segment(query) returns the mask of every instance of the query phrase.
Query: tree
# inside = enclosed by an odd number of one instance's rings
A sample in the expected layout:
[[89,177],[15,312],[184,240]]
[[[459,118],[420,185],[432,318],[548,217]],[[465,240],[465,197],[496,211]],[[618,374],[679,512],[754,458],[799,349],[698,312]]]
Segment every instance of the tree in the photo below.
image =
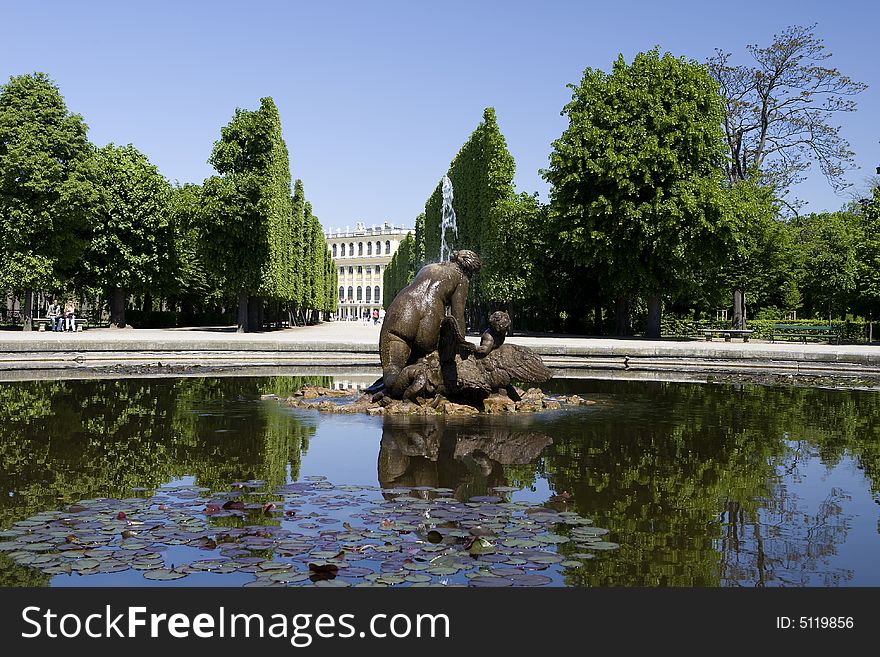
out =
[[860,215],[861,225],[860,235],[856,251],[857,267],[858,302],[862,311],[870,318],[880,317],[880,187],[874,187],[872,200],[868,202],[864,210]]
[[292,257],[300,250],[297,244],[297,224],[292,215],[289,158],[281,133],[280,116],[272,98],[261,98],[260,108],[255,111],[237,109],[231,122],[221,130],[221,139],[215,142],[210,161],[220,175],[209,178],[204,185],[204,218],[202,224],[207,266],[226,291],[239,297],[238,331],[258,330],[262,313],[262,295],[283,301],[295,298],[296,269],[301,264]]
[[[454,195],[453,205],[457,221],[457,240],[450,245],[453,250],[468,249],[477,252],[483,261],[483,268],[470,284],[467,320],[469,325],[477,327],[486,321],[485,303],[492,301],[485,296],[481,280],[491,276],[494,267],[491,241],[488,236],[499,221],[500,201],[514,197],[513,179],[515,171],[515,162],[507,149],[505,139],[499,128],[494,108],[489,107],[484,110],[482,120],[465,142],[450,164],[447,174],[452,183]],[[426,203],[424,222],[420,233],[418,220],[414,253],[423,253],[426,261],[433,261],[439,257],[441,237],[442,185],[438,184]]]
[[858,266],[857,259],[857,246],[861,240],[857,216],[844,212],[814,214],[798,220],[798,237],[803,253],[804,272],[802,281],[805,304],[808,310],[817,315],[821,312],[831,320],[833,314],[844,315],[851,305],[857,285]]
[[88,177],[94,187],[94,200],[92,208],[93,225],[88,244],[82,254],[79,277],[86,284],[102,287],[109,291],[111,325],[125,327],[125,305],[129,292],[146,292],[158,283],[160,274],[168,270],[173,248],[173,236],[168,217],[169,184],[147,157],[131,145],[120,147],[110,144],[96,151],[88,166]]
[[184,322],[191,321],[197,305],[204,310],[206,302],[210,297],[219,302],[220,291],[208,275],[206,271],[205,259],[200,238],[200,224],[202,208],[202,187],[194,184],[187,184],[171,189],[168,202],[168,214],[171,230],[173,234],[172,280],[168,282],[170,295],[174,299],[180,301]]
[[88,187],[80,172],[92,150],[86,136],[87,128],[81,116],[69,112],[57,86],[43,73],[12,77],[0,90],[0,237],[0,289],[25,290],[24,330],[32,330],[32,290],[55,286],[68,274],[84,243],[84,233],[88,225]]
[[849,185],[843,180],[843,173],[852,167],[853,154],[848,143],[840,134],[840,127],[832,125],[833,117],[839,113],[855,111],[856,105],[852,98],[867,87],[825,64],[830,57],[821,39],[815,36],[813,26],[789,26],[766,47],[746,46],[755,61],[755,66],[731,65],[730,54],[719,50],[707,63],[710,74],[718,81],[724,109],[724,125],[728,158],[725,169],[729,182],[752,179],[758,175],[784,195],[815,160],[830,184],[838,191]]
[[700,64],[654,50],[637,55],[629,66],[620,55],[610,73],[587,68],[579,85],[569,85],[573,92],[572,99],[563,110],[570,124],[554,144],[545,178],[552,186],[550,220],[559,239],[555,247],[573,267],[593,271],[600,285],[618,300],[618,333],[625,333],[630,299],[640,296],[648,298],[648,336],[659,336],[661,296],[715,268],[727,257],[736,231],[722,187],[723,143],[722,114],[717,85]]

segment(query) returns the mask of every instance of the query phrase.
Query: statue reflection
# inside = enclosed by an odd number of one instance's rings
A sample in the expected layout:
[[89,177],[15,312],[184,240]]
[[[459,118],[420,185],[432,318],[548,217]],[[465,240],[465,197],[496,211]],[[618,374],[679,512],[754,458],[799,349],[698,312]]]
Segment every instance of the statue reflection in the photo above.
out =
[[504,466],[530,464],[538,458],[543,449],[553,442],[551,436],[520,426],[487,421],[482,418],[429,418],[427,417],[385,417],[378,461],[378,479],[382,488],[415,487],[452,488],[457,499],[465,500],[474,495],[485,495],[492,487],[508,485]]

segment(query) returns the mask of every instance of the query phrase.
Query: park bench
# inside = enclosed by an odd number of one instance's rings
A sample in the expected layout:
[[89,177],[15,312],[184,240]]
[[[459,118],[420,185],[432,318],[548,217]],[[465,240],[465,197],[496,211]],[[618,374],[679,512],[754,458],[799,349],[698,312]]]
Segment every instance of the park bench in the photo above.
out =
[[[46,330],[46,326],[50,323],[51,319],[43,317],[37,317],[32,319],[33,322],[39,324],[38,331],[42,332]],[[85,327],[87,320],[84,318],[74,318],[74,326],[76,331],[82,331]],[[62,320],[65,326],[67,320]]]
[[730,342],[732,337],[737,337],[742,338],[743,342],[748,342],[749,338],[753,331],[745,329],[701,329],[707,341],[711,341],[714,335],[719,335],[723,336],[726,342]]
[[825,326],[795,325],[783,324],[774,324],[771,334],[771,342],[795,338],[801,340],[806,344],[807,340],[810,338],[833,340],[838,344],[840,340],[840,334],[837,328],[829,325]]

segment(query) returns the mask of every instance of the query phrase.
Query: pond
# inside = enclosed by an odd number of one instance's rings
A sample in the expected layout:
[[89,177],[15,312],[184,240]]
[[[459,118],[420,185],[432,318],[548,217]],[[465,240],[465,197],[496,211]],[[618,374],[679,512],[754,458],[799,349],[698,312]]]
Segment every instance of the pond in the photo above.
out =
[[675,587],[764,586],[880,586],[880,494],[880,396],[878,392],[781,386],[559,379],[546,386],[551,393],[581,395],[589,404],[528,415],[435,420],[328,414],[288,407],[283,400],[306,383],[337,388],[348,383],[331,377],[128,378],[0,383],[0,586],[237,586],[290,585]]

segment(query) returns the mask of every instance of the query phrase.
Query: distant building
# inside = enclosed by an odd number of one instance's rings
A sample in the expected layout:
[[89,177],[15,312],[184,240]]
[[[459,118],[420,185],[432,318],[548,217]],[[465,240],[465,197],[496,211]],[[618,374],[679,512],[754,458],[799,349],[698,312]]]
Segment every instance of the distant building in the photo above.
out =
[[368,227],[359,221],[352,232],[347,226],[345,231],[330,231],[325,234],[327,244],[337,269],[339,301],[336,317],[341,320],[355,320],[371,314],[374,309],[382,310],[383,304],[383,273],[400,243],[413,230],[386,222],[381,226]]

